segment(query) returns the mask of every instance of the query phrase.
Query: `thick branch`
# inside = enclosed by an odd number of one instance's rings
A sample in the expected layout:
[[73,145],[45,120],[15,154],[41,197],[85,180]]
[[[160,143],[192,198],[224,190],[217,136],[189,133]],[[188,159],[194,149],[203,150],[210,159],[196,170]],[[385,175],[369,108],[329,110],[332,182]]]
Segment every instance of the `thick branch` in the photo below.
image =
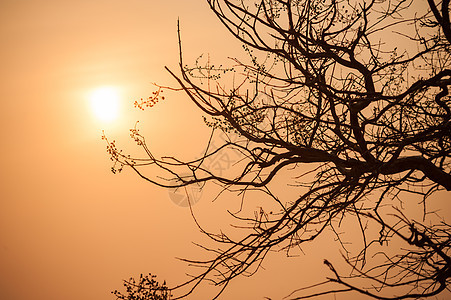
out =
[[446,190],[451,191],[451,175],[439,168],[429,161],[419,155],[414,157],[402,157],[391,163],[383,166],[380,170],[381,173],[385,175],[394,174],[414,169],[422,171],[425,176],[434,182],[444,187]]

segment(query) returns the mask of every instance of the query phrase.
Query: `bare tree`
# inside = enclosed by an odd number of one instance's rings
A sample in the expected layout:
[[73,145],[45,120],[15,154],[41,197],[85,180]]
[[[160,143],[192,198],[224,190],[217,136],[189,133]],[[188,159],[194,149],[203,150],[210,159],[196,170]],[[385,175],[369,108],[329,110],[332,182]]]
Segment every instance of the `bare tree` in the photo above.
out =
[[[108,143],[108,150],[115,163],[114,170],[130,167],[145,180],[163,187],[180,187],[213,181],[222,186],[224,190],[241,193],[245,202],[247,190],[260,190],[280,208],[273,213],[259,207],[253,216],[234,215],[238,223],[247,233],[237,241],[223,233],[202,231],[221,246],[207,250],[215,256],[204,261],[188,261],[206,269],[181,286],[189,287],[187,295],[203,281],[211,281],[221,287],[219,295],[233,278],[256,273],[269,251],[293,251],[304,243],[313,241],[327,230],[335,233],[337,241],[341,241],[340,224],[345,219],[354,219],[361,233],[354,244],[362,244],[360,251],[353,252],[342,242],[344,258],[353,271],[344,275],[329,261],[323,261],[331,269],[331,276],[320,285],[323,289],[317,293],[303,288],[290,296],[299,299],[330,293],[355,291],[380,299],[401,299],[433,296],[449,288],[451,269],[450,247],[451,239],[450,225],[440,218],[428,221],[427,200],[439,190],[451,190],[450,158],[451,150],[451,102],[448,90],[451,80],[449,0],[430,1],[288,0],[208,0],[211,9],[233,36],[241,42],[250,59],[248,63],[235,58],[233,68],[225,69],[197,63],[193,68],[185,65],[179,31],[180,61],[180,76],[168,69],[181,87],[166,89],[183,90],[206,116],[205,123],[214,130],[237,135],[238,139],[227,139],[220,148],[208,149],[201,158],[190,161],[181,161],[172,157],[154,158],[139,130],[133,129],[131,135],[148,156],[135,159],[120,152],[114,143]],[[228,177],[208,169],[204,161],[228,149],[239,151],[241,158],[233,176]],[[295,177],[293,181],[301,196],[284,202],[273,192],[270,183],[288,168]],[[417,209],[423,211],[423,220],[413,220],[396,204],[410,199],[409,194],[423,197]],[[160,99],[163,86],[151,98],[135,103],[141,108],[154,105]],[[143,166],[156,168],[166,174],[166,178],[143,175]]]

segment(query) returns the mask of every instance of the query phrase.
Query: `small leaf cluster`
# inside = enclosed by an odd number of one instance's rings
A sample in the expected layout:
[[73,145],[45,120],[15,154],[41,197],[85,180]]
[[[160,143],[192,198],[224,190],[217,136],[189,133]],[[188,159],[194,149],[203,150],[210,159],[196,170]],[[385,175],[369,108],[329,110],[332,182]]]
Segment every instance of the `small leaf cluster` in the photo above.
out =
[[138,146],[142,146],[145,145],[144,137],[139,133],[139,128],[138,130],[137,126],[139,122],[139,121],[135,124],[134,128],[130,129],[130,137],[135,141]]
[[122,156],[122,150],[119,150],[116,145],[116,141],[114,140],[110,142],[104,133],[102,135],[102,140],[105,140],[107,143],[107,152],[110,156],[110,160],[114,162],[114,164],[111,168],[112,173],[117,174],[115,173],[119,173],[123,170],[124,164],[120,161],[120,157]]
[[135,101],[134,103],[134,107],[144,111],[145,108],[154,106],[158,103],[160,99],[163,100],[166,98],[162,95],[163,91],[161,87],[156,91],[152,92],[152,96],[150,96],[146,99],[141,98],[139,101]]
[[204,116],[203,115],[203,120],[206,125],[211,128],[218,129],[226,133],[235,132],[233,133],[238,133],[234,127],[226,119],[217,117],[212,117],[212,120],[210,121]]
[[225,74],[229,72],[235,72],[234,68],[227,68],[221,65],[215,66],[214,64],[210,65],[210,58],[208,57],[206,62],[202,62],[203,58],[203,54],[196,59],[194,67],[191,67],[187,65],[184,66],[184,72],[190,76],[190,77],[200,79],[202,85],[202,79],[211,80],[217,80],[221,78],[221,75]]
[[170,289],[166,285],[165,281],[161,284],[155,279],[156,275],[149,274],[144,276],[141,274],[139,279],[137,281],[133,278],[124,281],[123,285],[126,289],[125,293],[116,290],[111,293],[116,296],[116,300],[120,299],[123,300],[169,300],[171,297]]

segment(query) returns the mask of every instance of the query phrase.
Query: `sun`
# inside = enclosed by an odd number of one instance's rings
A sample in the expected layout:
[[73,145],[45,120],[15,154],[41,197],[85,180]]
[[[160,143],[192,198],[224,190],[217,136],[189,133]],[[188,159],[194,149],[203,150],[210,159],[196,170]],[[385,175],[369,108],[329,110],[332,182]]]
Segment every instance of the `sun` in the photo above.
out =
[[111,87],[99,87],[92,91],[89,97],[92,111],[96,118],[104,122],[111,122],[117,119],[119,114],[119,108],[120,100],[119,93],[117,88]]

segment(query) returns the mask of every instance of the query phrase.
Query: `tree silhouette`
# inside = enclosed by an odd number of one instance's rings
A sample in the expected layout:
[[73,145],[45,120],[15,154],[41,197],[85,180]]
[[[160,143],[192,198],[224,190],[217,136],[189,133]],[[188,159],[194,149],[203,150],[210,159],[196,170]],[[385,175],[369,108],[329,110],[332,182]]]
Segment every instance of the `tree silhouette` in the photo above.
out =
[[[148,156],[135,159],[120,152],[114,143],[108,143],[108,151],[115,163],[114,170],[130,167],[144,179],[159,186],[171,188],[216,181],[225,191],[241,193],[245,202],[247,190],[260,190],[280,208],[271,213],[263,207],[250,216],[244,216],[239,212],[234,215],[238,224],[247,233],[237,240],[223,233],[203,232],[218,244],[220,248],[207,248],[214,256],[209,260],[188,262],[205,268],[182,286],[189,287],[186,296],[203,281],[211,281],[221,287],[219,295],[234,277],[256,273],[269,251],[293,251],[304,243],[311,242],[326,231],[332,231],[343,248],[343,257],[353,271],[344,276],[329,260],[324,262],[331,272],[319,293],[302,288],[290,296],[299,299],[331,293],[355,291],[380,299],[403,299],[433,296],[449,288],[451,272],[450,244],[451,230],[445,220],[428,213],[426,201],[439,190],[451,190],[450,158],[451,148],[451,103],[448,91],[451,75],[449,0],[408,1],[288,0],[208,0],[211,9],[232,35],[241,42],[250,59],[248,63],[235,58],[233,68],[216,67],[197,61],[193,68],[184,63],[179,27],[180,76],[168,69],[181,87],[165,89],[183,90],[205,115],[205,122],[212,130],[225,132],[229,137],[218,149],[209,147],[202,157],[187,162],[171,157],[158,158],[153,156],[143,137],[135,127],[130,134]],[[218,174],[206,167],[205,161],[227,150],[234,150],[242,156],[233,176]],[[286,202],[271,189],[271,181],[289,169],[295,175],[291,183],[301,194]],[[360,231],[353,244],[362,244],[359,251],[350,250],[342,240],[340,226],[344,219],[353,221]],[[398,205],[414,196],[423,198],[417,209],[424,212],[422,221],[414,220]],[[160,98],[163,86],[148,99],[134,104],[141,108],[154,105]],[[146,176],[141,171],[144,166],[166,172],[166,178]]]

